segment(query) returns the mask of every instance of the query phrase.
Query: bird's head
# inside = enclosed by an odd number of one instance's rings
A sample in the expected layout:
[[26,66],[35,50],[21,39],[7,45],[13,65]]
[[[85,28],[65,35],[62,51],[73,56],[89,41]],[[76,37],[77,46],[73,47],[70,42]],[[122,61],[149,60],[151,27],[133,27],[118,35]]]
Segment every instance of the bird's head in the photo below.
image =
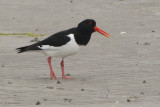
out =
[[83,21],[78,24],[78,29],[82,32],[86,33],[86,32],[91,34],[92,33],[96,31],[109,38],[110,35],[96,26],[96,24],[95,20],[91,19],[87,19]]

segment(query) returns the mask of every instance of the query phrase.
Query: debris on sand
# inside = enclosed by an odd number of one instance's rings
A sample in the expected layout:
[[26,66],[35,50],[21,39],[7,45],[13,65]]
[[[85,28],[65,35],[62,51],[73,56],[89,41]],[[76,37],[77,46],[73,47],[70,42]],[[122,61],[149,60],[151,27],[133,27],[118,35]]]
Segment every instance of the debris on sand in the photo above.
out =
[[62,99],[66,102],[68,99],[66,98]]
[[127,102],[131,102],[136,100],[138,97],[136,96],[131,96],[127,98]]
[[145,41],[144,45],[150,45],[150,43],[146,42]]
[[12,36],[25,35],[31,37],[41,37],[46,35],[40,34],[36,34],[31,32],[29,33],[0,33],[0,36],[11,36],[12,34]]
[[66,102],[71,102],[72,100],[73,99],[64,98],[63,100]]
[[81,89],[81,91],[84,91],[84,89]]
[[41,37],[45,35],[40,34],[36,34],[31,32],[26,34],[28,35],[26,36],[35,37]]
[[126,32],[122,32],[119,34],[123,35],[124,34],[128,34]]
[[61,83],[58,79],[57,84],[61,84]]
[[31,42],[37,42],[41,41],[37,38],[35,38],[30,41]]
[[70,76],[72,75],[68,73],[67,75],[66,73],[66,76]]
[[127,99],[127,102],[131,102],[131,100],[129,99]]
[[60,88],[56,88],[59,90],[64,90],[64,88],[58,87]]
[[38,100],[35,104],[36,105],[40,105],[41,104]]
[[44,97],[43,101],[47,101],[46,97],[45,99]]
[[3,65],[2,63],[1,67],[5,67],[4,63]]
[[71,0],[70,3],[73,3],[73,1]]
[[153,34],[155,31],[156,30],[152,30]]
[[47,86],[48,89],[54,89],[54,87]]
[[120,101],[116,101],[117,105],[119,102]]
[[60,88],[56,88],[59,90],[64,90],[64,88],[58,87]]
[[8,84],[12,84],[12,82],[8,82]]
[[146,83],[146,81],[144,79],[142,83]]

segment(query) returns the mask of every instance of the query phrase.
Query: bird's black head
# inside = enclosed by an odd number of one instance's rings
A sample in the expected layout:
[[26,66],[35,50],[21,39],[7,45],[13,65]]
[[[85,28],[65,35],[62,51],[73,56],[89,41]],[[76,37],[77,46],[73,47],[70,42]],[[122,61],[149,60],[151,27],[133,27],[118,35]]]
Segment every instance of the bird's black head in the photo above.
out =
[[96,25],[96,24],[95,20],[91,19],[87,19],[79,23],[77,29],[78,27],[78,30],[84,33],[89,33],[90,34],[94,32],[95,32],[94,28]]
[[96,24],[95,20],[91,19],[87,19],[79,23],[75,33],[75,38],[76,42],[80,45],[87,45],[90,39],[92,33],[96,31],[105,36],[109,38],[110,35],[96,26]]

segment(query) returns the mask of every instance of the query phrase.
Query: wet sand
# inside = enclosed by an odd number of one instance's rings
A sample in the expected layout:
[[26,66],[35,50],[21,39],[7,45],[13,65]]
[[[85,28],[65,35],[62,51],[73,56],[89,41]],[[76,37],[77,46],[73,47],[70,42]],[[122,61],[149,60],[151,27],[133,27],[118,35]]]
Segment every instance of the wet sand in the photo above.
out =
[[15,48],[31,44],[30,41],[34,39],[33,37],[21,36],[0,36],[0,107],[20,106],[33,107],[33,106],[50,107],[80,107],[84,106],[89,107],[159,107],[160,103],[160,60],[159,62],[160,54],[160,32],[159,28],[160,10],[160,0],[136,0],[132,1],[128,0],[101,0],[97,1],[89,0],[72,0],[68,1],[63,0],[59,1],[53,0],[12,0],[14,1],[6,0],[0,0],[0,32],[7,33],[20,33],[33,32],[39,34],[45,34],[45,37],[38,37],[41,40],[54,33],[61,30],[76,26],[81,21],[88,18],[94,18],[97,22],[97,26],[113,36],[109,39],[97,33],[92,34],[91,42],[85,47],[81,47],[80,52],[75,55],[65,59],[65,72],[75,78],[74,80],[62,80],[61,78],[60,59],[54,57],[52,61],[53,69],[60,80],[51,80],[49,74],[49,69],[46,58],[40,53],[29,52],[20,54],[16,53]]

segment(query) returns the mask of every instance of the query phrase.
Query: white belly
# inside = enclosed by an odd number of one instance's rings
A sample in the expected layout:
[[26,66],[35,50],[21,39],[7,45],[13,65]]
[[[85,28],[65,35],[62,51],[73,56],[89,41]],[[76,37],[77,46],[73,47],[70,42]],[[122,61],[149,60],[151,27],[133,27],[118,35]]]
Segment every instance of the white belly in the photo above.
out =
[[71,39],[68,43],[62,46],[58,47],[51,46],[47,45],[45,45],[40,48],[44,49],[42,50],[43,52],[42,53],[48,56],[55,57],[65,58],[65,57],[76,54],[79,50],[79,46],[75,41],[74,35],[72,34],[71,34],[67,36],[71,38]]

